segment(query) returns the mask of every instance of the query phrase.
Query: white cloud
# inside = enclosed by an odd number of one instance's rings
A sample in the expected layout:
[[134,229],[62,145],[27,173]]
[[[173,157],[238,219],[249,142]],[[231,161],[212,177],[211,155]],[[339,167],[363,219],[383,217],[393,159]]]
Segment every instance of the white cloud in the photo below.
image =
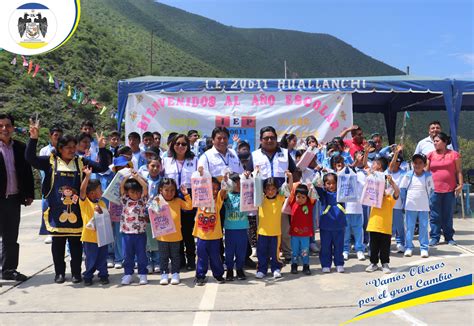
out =
[[461,60],[465,63],[469,65],[474,66],[474,53],[453,53],[449,55],[457,58]]

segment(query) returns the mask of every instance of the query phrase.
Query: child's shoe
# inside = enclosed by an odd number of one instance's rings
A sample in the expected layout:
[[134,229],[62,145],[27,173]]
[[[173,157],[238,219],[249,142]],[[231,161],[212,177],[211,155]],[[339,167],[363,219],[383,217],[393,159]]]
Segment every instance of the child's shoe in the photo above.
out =
[[114,267],[114,263],[112,261],[108,261],[107,264],[107,268],[113,268]]
[[259,271],[259,272],[256,273],[256,278],[258,279],[262,279],[266,276],[265,275],[264,273]]
[[343,258],[346,262],[349,258],[349,253],[347,252],[343,252]]
[[243,269],[238,269],[237,272],[237,279],[240,280],[246,280],[246,276]]
[[389,267],[388,263],[384,263],[386,264],[382,264],[382,269],[383,273],[388,274],[392,273],[391,272],[390,268]]
[[178,285],[180,282],[180,278],[179,273],[174,273],[172,274],[171,283],[173,285]]
[[218,283],[219,284],[224,284],[225,282],[225,278],[224,280],[223,276],[216,276],[215,279]]
[[404,245],[400,244],[397,244],[397,253],[403,253],[405,252],[405,248]]
[[206,279],[204,278],[197,278],[196,277],[195,282],[197,286],[201,286],[205,285],[206,281]]
[[331,271],[329,267],[323,267],[322,270],[323,273],[330,273]]
[[226,279],[225,279],[227,282],[232,281],[234,281],[234,276],[233,269],[228,269],[226,273]]
[[132,275],[125,275],[122,277],[121,284],[124,285],[130,285],[132,282]]
[[105,285],[109,284],[109,278],[107,277],[100,277],[99,282],[101,285]]
[[357,254],[357,259],[360,261],[364,261],[366,259],[363,251],[358,251]]
[[407,257],[411,257],[412,255],[412,249],[406,249],[404,253],[404,256]]
[[336,271],[339,273],[344,273],[344,267],[342,266],[336,266]]
[[310,246],[310,251],[312,251],[314,253],[318,253],[319,251],[319,249],[316,243],[311,243]]
[[159,266],[155,266],[154,269],[154,273],[160,273],[161,271],[161,270]]
[[368,272],[373,272],[378,270],[378,265],[376,264],[370,264],[366,269],[365,271]]
[[148,274],[152,274],[153,272],[153,266],[152,265],[148,265],[147,268],[147,270]]
[[116,262],[114,266],[115,269],[122,269],[123,267],[123,263],[121,262]]
[[257,257],[257,248],[253,247],[252,246],[252,250],[251,257]]
[[277,279],[282,277],[281,272],[280,270],[275,270],[273,273],[274,278]]
[[161,276],[160,285],[167,285],[169,284],[168,275],[167,273],[163,273]]
[[147,276],[146,274],[137,275],[139,276],[139,285],[146,285],[148,283]]
[[293,274],[297,274],[298,272],[297,267],[299,266],[295,263],[291,264],[291,271],[289,271]]
[[84,278],[84,285],[87,286],[91,286],[93,283],[92,279],[90,278]]
[[311,271],[310,270],[309,265],[305,264],[304,266],[303,264],[303,273],[306,275],[311,275]]
[[429,256],[428,251],[426,250],[421,250],[421,258],[428,258]]

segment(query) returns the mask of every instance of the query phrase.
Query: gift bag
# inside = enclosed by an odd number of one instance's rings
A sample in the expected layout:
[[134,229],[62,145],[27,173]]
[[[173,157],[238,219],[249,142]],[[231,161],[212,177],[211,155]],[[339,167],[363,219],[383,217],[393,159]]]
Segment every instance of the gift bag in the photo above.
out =
[[263,200],[263,181],[260,172],[256,171],[254,178],[254,203],[255,207],[257,207],[262,206]]
[[110,219],[110,214],[106,208],[101,207],[102,211],[102,214],[95,212],[94,215],[95,226],[97,235],[98,247],[102,247],[106,245],[110,244],[114,242],[114,238],[111,220]]
[[122,213],[123,211],[123,205],[119,204],[116,204],[112,202],[109,202],[109,210],[110,218],[112,222],[120,222]]
[[210,174],[206,171],[204,171],[202,177],[198,171],[194,171],[192,175],[191,180],[192,202],[193,207],[213,207],[214,205],[212,186],[212,178]]
[[363,188],[360,203],[363,205],[374,207],[381,208],[382,206],[383,197],[385,189],[385,175],[380,172],[374,172],[366,178],[366,182]]
[[112,202],[116,204],[121,204],[120,197],[120,186],[123,180],[131,175],[131,171],[133,171],[129,168],[125,168],[119,171],[118,171],[114,178],[113,178],[111,182],[104,192],[102,196],[111,202]]
[[171,214],[170,208],[165,199],[160,195],[159,198],[159,205],[154,199],[152,202],[148,210],[151,228],[152,234],[154,238],[174,233],[176,232],[176,228],[173,220]]
[[254,211],[258,209],[254,204],[254,193],[255,183],[253,178],[248,178],[242,174],[240,177],[240,211],[243,212],[247,212]]
[[290,199],[288,196],[285,200],[285,201],[282,208],[282,213],[284,214],[291,215],[292,212],[291,211]]
[[307,168],[314,159],[319,150],[316,148],[309,147],[303,154],[299,161],[297,162],[296,167],[302,169]]
[[358,202],[359,198],[357,190],[357,174],[353,170],[348,167],[337,173],[337,202]]

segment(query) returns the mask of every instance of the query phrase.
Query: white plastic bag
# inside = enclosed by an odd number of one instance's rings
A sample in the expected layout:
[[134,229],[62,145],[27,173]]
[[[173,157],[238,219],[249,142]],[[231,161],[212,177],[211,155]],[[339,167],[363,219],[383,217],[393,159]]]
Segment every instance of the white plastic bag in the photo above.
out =
[[380,172],[374,172],[366,178],[366,182],[363,189],[360,202],[363,205],[380,208],[382,207],[382,203],[385,190],[385,175]]
[[201,177],[199,170],[192,173],[191,179],[192,201],[193,207],[214,207],[215,203],[214,203],[212,187],[212,178],[209,172],[204,170]]
[[309,147],[303,154],[302,156],[296,165],[297,168],[303,169],[308,167],[314,159],[319,150],[318,148]]
[[261,175],[259,171],[255,171],[254,174],[254,203],[255,207],[257,207],[262,206],[263,200],[263,192],[264,194],[263,185],[263,181]]
[[98,247],[102,247],[114,242],[114,237],[113,232],[112,225],[109,212],[106,208],[101,207],[102,211],[102,214],[95,212],[94,217],[96,231],[97,235]]
[[119,205],[121,204],[120,195],[120,186],[123,180],[126,178],[130,177],[132,170],[129,168],[124,168],[116,173],[115,177],[114,177],[109,185],[104,192],[102,196],[111,202],[112,202]]
[[337,173],[337,202],[358,202],[359,198],[357,190],[357,174],[353,170],[346,166],[344,169]]

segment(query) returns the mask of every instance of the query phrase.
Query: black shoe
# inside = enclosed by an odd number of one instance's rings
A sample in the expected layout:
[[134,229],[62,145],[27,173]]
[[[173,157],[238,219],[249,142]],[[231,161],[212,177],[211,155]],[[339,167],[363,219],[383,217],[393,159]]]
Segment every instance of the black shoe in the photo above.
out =
[[55,276],[54,281],[55,283],[60,284],[64,283],[65,281],[65,276],[63,274],[59,274]]
[[234,276],[233,269],[228,270],[230,269],[228,269],[226,273],[226,276],[225,281],[234,281]]
[[26,275],[22,274],[15,270],[11,271],[6,271],[6,272],[2,274],[2,279],[5,280],[12,280],[22,282],[26,281],[28,278]]
[[291,273],[293,274],[297,274],[298,272],[297,267],[299,266],[295,263],[294,263],[292,264],[291,265]]
[[291,262],[291,258],[284,258],[284,262],[285,264],[289,264]]
[[197,278],[196,277],[195,282],[197,286],[201,286],[205,285],[206,281],[206,279],[204,278]]
[[246,276],[243,269],[238,269],[237,272],[237,279],[240,280],[246,280]]
[[303,273],[306,275],[311,275],[311,271],[310,270],[309,265],[303,265]]
[[192,271],[196,269],[196,265],[194,261],[192,261],[188,260],[188,262],[186,266],[186,270],[188,271]]
[[220,284],[226,283],[225,282],[225,278],[224,280],[223,276],[218,276],[214,278],[216,279],[215,280]]
[[77,284],[77,283],[81,283],[82,281],[82,277],[80,276],[72,276],[72,280],[71,278],[72,283]]
[[257,265],[250,257],[247,257],[245,261],[245,267],[251,268],[254,269],[258,266]]
[[102,277],[99,279],[99,283],[102,285],[106,285],[110,283],[109,280],[109,278],[107,277]]
[[89,286],[93,285],[93,283],[92,279],[88,279],[84,278],[84,284],[85,286]]

